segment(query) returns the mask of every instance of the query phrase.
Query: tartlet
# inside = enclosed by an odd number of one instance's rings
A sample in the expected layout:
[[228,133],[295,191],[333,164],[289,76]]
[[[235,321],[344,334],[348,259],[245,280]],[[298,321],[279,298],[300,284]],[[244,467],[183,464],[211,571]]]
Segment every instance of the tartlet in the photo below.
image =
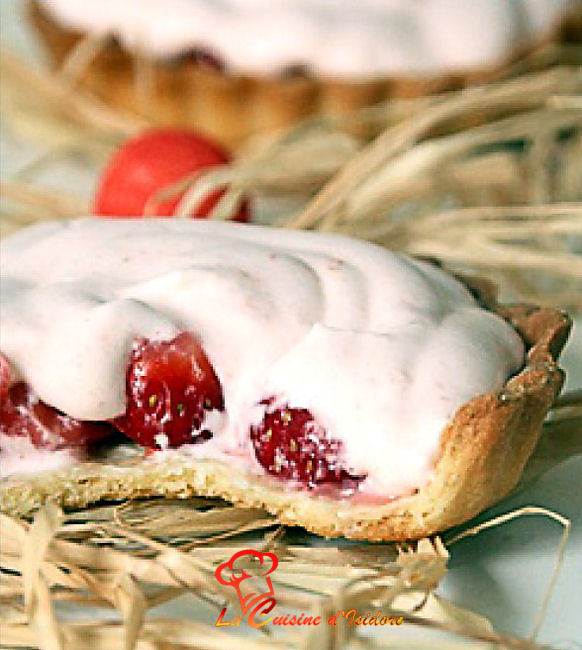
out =
[[[567,338],[572,323],[563,312],[526,305],[503,306],[496,302],[494,288],[486,281],[473,278],[461,279],[482,307],[507,321],[518,335],[527,351],[523,367],[500,387],[486,394],[477,395],[456,409],[437,439],[438,448],[431,465],[430,478],[413,490],[399,494],[393,498],[359,499],[358,495],[302,488],[222,456],[186,455],[164,451],[153,456],[76,463],[67,468],[31,476],[10,476],[0,481],[0,504],[3,512],[27,516],[47,500],[53,500],[68,508],[81,508],[97,501],[156,496],[184,498],[193,495],[220,497],[242,506],[263,508],[274,515],[283,523],[302,526],[323,536],[373,540],[399,540],[420,538],[464,522],[508,494],[516,484],[540,434],[542,423],[563,384],[563,371],[558,367],[557,358]],[[151,225],[130,225],[158,239],[164,228],[191,229],[194,236],[213,235],[275,241],[292,235],[258,228],[233,224]],[[370,245],[352,242],[343,237],[296,232],[293,236],[300,245],[323,238],[326,250],[346,250],[357,257],[366,253]],[[77,226],[83,235],[83,228],[103,229],[105,242],[118,226],[92,226],[87,221]],[[378,248],[370,247],[370,265],[384,255]],[[422,412],[426,406],[419,402],[412,407]],[[329,273],[336,273],[340,267],[336,265]]]
[[[138,57],[149,73],[148,93],[136,90],[136,49],[113,35],[79,78],[81,85],[116,107],[139,112],[160,124],[187,125],[196,128],[234,147],[253,134],[288,126],[312,115],[337,116],[392,98],[412,97],[450,90],[496,78],[511,63],[546,42],[579,41],[582,34],[582,12],[576,3],[549,3],[544,7],[539,2],[501,3],[494,8],[484,2],[455,20],[464,3],[443,0],[421,9],[432,14],[424,20],[424,35],[417,36],[419,4],[400,2],[384,4],[370,0],[345,19],[350,29],[337,34],[338,45],[326,59],[325,49],[333,34],[321,29],[322,17],[315,20],[318,32],[305,17],[309,11],[296,2],[275,3],[272,32],[282,35],[265,46],[261,64],[253,60],[250,69],[223,58],[225,47],[229,56],[234,48],[224,44],[229,36],[208,34],[190,45],[172,44],[171,34],[149,55],[145,38],[145,55]],[[55,65],[60,65],[75,46],[89,33],[77,26],[78,11],[65,23],[56,16],[65,2],[29,1],[29,18]],[[256,20],[257,12],[267,11],[264,20],[267,24],[272,7],[252,4],[242,8],[253,12],[243,26]],[[286,59],[277,56],[277,39],[290,51]],[[305,56],[293,44],[292,37],[300,45],[305,39]],[[377,48],[361,49],[360,44],[373,40]],[[386,29],[387,47],[382,50],[381,29]],[[242,59],[243,38],[233,57]],[[429,32],[443,31],[434,44]],[[324,17],[330,9],[324,2],[319,13]],[[168,8],[168,13],[181,10],[178,2]],[[262,38],[257,35],[248,34],[247,43]],[[148,12],[143,10],[144,29],[153,29],[145,23]],[[281,11],[291,11],[288,25]],[[462,42],[456,54],[454,40]],[[391,20],[387,12],[400,12]],[[484,39],[490,27],[495,33]],[[214,21],[209,29],[220,30]],[[376,59],[387,59],[382,66]],[[319,66],[311,65],[314,56]],[[511,21],[513,31],[506,25]]]

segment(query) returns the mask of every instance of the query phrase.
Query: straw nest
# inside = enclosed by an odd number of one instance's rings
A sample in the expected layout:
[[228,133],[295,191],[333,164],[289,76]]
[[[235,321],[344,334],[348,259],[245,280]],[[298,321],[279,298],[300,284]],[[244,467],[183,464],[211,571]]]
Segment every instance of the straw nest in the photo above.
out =
[[[365,648],[541,648],[534,639],[541,624],[556,574],[552,576],[530,638],[519,638],[495,632],[488,620],[439,596],[436,591],[447,570],[449,551],[439,538],[422,540],[413,546],[365,545],[313,547],[284,538],[285,530],[263,512],[230,507],[224,503],[195,499],[177,502],[132,502],[117,506],[105,506],[65,516],[57,507],[47,503],[31,523],[1,515],[0,557],[2,572],[0,587],[3,647],[81,650],[87,648],[157,650],[209,649],[231,647],[259,650],[263,648],[337,649],[347,646]],[[244,638],[214,625],[225,605],[231,621],[240,610],[235,592],[216,581],[215,569],[237,551],[248,548],[274,552],[280,560],[276,572],[271,575],[277,602],[273,615],[321,616],[320,626],[280,627],[268,624]],[[355,609],[360,617],[377,615],[400,618],[409,629],[412,625],[451,633],[447,642],[412,641],[398,634],[400,628],[385,629],[380,641],[366,640],[366,629],[352,624],[340,614]],[[530,507],[480,526],[451,539],[449,544],[492,525],[499,525],[520,514],[550,516],[563,526],[555,568],[560,564],[570,522],[542,508]],[[158,607],[180,599],[172,616]],[[328,625],[328,619],[338,612],[337,625]],[[270,529],[263,537],[256,534],[262,529]]]
[[[486,619],[435,594],[447,570],[449,549],[458,539],[523,514],[550,516],[564,527],[555,563],[558,570],[570,523],[561,516],[536,507],[523,509],[442,540],[438,537],[409,546],[352,544],[318,547],[262,511],[239,509],[206,498],[179,502],[146,501],[103,506],[66,515],[49,502],[31,521],[2,515],[0,537],[2,644],[14,648],[164,650],[191,648],[342,648],[348,641],[361,648],[534,648],[555,575],[527,640],[497,633]],[[536,52],[491,84],[449,93],[382,104],[339,119],[314,119],[288,131],[250,142],[231,166],[186,179],[163,193],[185,192],[176,214],[184,218],[210,187],[229,186],[213,217],[226,220],[244,195],[293,199],[294,205],[276,223],[282,227],[335,231],[375,241],[401,251],[442,259],[452,270],[481,272],[500,280],[504,289],[540,303],[578,308],[582,307],[582,206],[582,56],[579,48],[553,48]],[[2,185],[1,235],[42,219],[72,217],[88,211],[88,198],[39,186],[35,174],[61,158],[81,158],[98,168],[120,142],[150,126],[146,117],[114,111],[74,86],[91,48],[76,50],[57,75],[35,70],[9,53],[2,52],[2,108],[5,124],[15,133],[33,138],[44,149],[39,158]],[[263,628],[253,636],[237,636],[212,624],[225,603],[238,613],[230,591],[214,580],[215,567],[238,549],[249,547],[277,552],[280,564],[273,576],[279,613],[303,611],[327,618],[339,610],[401,616],[408,624],[450,631],[457,639],[423,644],[391,633],[373,642],[362,637],[360,628],[343,623],[309,628]],[[560,402],[559,417],[549,423],[522,481],[522,487],[562,459],[582,450],[579,394]],[[156,607],[177,599],[185,599],[171,616]],[[82,616],[66,617],[71,603]],[[195,618],[206,610],[206,622]]]

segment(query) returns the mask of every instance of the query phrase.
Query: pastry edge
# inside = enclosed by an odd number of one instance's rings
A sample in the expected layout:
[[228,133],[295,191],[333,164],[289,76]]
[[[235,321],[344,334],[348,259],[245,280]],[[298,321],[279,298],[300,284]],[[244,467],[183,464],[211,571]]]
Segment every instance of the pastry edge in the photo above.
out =
[[12,516],[28,516],[50,499],[67,509],[82,508],[99,501],[150,497],[187,498],[193,496],[220,497],[236,505],[263,508],[284,524],[301,526],[322,536],[374,541],[419,539],[462,523],[506,496],[516,485],[540,435],[544,418],[562,387],[564,374],[557,364],[557,358],[569,334],[572,320],[561,311],[524,304],[506,306],[496,303],[494,285],[478,278],[462,277],[464,281],[486,307],[507,319],[522,336],[529,348],[525,366],[520,373],[509,379],[501,391],[477,397],[458,409],[454,417],[443,431],[433,479],[414,494],[380,505],[365,505],[314,495],[304,490],[294,490],[270,478],[247,474],[222,461],[170,459],[156,462],[133,460],[121,465],[82,463],[68,469],[25,479],[9,478],[0,483],[0,509]]

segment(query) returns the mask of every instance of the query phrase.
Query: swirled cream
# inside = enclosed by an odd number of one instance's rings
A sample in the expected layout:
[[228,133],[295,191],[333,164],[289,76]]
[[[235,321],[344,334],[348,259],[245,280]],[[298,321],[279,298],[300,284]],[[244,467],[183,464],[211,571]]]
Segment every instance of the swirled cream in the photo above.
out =
[[67,449],[51,450],[38,448],[27,437],[9,436],[0,431],[0,477],[15,475],[33,475],[43,472],[56,471],[68,467],[75,459],[74,455]]
[[430,74],[459,70],[498,63],[516,46],[549,30],[570,4],[564,0],[403,0],[167,0],[40,0],[43,6],[53,18],[66,27],[94,34],[112,34],[129,50],[138,49],[158,58],[171,58],[194,48],[209,50],[224,60],[230,70],[258,75],[277,74],[289,66],[304,65],[320,76],[356,78],[412,74]]
[[503,319],[481,308],[463,285],[434,266],[343,236],[216,222],[181,220],[80,220],[36,225],[5,239],[1,245],[1,295],[0,328],[2,353],[45,402],[78,419],[107,420],[125,412],[125,373],[132,342],[138,337],[167,340],[186,330],[197,333],[224,389],[225,412],[212,421],[213,443],[196,445],[196,454],[232,454],[259,472],[249,441],[249,427],[263,416],[262,400],[270,396],[291,407],[308,408],[331,436],[341,441],[344,464],[367,476],[361,488],[376,494],[397,495],[424,483],[430,475],[441,432],[458,407],[480,394],[496,390],[524,363],[524,346],[519,336]]

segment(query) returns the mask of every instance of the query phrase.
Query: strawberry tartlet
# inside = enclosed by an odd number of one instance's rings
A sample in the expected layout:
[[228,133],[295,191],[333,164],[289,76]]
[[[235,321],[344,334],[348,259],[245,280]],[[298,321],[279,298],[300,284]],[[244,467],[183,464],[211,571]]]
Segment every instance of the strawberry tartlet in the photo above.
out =
[[[224,2],[201,0],[37,0],[31,4],[31,19],[56,64],[60,64],[79,40],[87,36],[110,39],[82,76],[82,83],[115,106],[137,110],[162,123],[190,125],[233,145],[254,133],[285,126],[312,114],[337,115],[393,97],[406,97],[455,88],[491,77],[505,64],[544,41],[579,38],[580,3],[563,0],[351,0],[231,0]],[[151,66],[150,96],[142,103],[134,82],[136,60]]]
[[[568,318],[554,312],[486,308],[494,302],[486,289],[478,297],[465,284],[434,265],[338,235],[290,231],[229,223],[178,220],[80,220],[36,225],[3,240],[0,326],[2,343],[0,438],[4,508],[16,492],[9,487],[28,481],[29,488],[62,472],[68,491],[53,489],[69,506],[76,501],[70,486],[91,463],[90,445],[120,432],[149,452],[133,458],[129,483],[136,489],[134,472],[156,487],[139,493],[163,494],[179,473],[182,493],[219,494],[236,502],[263,505],[292,521],[299,504],[341,502],[348,510],[408,502],[441,481],[443,445],[469,404],[472,412],[484,397],[495,395],[501,414],[492,409],[499,430],[492,433],[485,412],[471,425],[476,454],[493,461],[501,448],[504,462],[501,492],[514,483],[537,438],[543,417],[563,380],[553,358],[568,332]],[[537,365],[536,408],[527,407],[527,419],[512,433],[517,418],[510,400],[511,386],[524,381],[536,354],[545,361],[543,380]],[[440,518],[438,527],[472,515],[500,494],[491,487],[462,512]],[[428,528],[416,520],[401,533],[383,533],[379,536],[414,536]],[[478,438],[484,421],[490,440],[502,437],[491,450]],[[291,500],[295,508],[274,504],[260,494]],[[544,322],[541,347],[531,335]],[[123,468],[110,466],[119,489]],[[326,524],[324,534],[350,534]],[[303,513],[296,522],[318,530]],[[95,499],[84,494],[77,505]],[[107,476],[102,466],[95,477]]]

